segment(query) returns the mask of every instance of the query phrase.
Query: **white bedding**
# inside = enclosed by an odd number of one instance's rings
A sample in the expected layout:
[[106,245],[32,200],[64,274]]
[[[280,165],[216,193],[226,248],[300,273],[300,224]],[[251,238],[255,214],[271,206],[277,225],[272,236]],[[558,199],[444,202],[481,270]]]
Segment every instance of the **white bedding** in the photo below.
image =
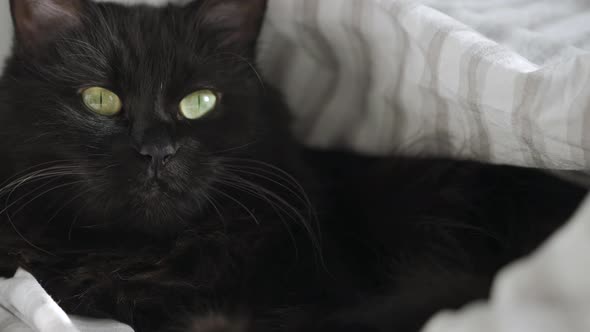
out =
[[[297,118],[294,131],[309,144],[324,147],[342,146],[369,153],[436,154],[472,158],[490,162],[568,170],[590,170],[590,0],[430,0],[416,1],[394,0],[271,0],[262,40],[260,64],[267,77],[284,92]],[[444,313],[434,318],[424,332],[509,332],[590,331],[590,206],[589,202],[570,224],[532,257],[509,268],[498,277],[491,302],[473,305],[458,313]],[[114,331],[107,322],[76,321],[72,323],[25,272],[15,278],[0,282],[0,331],[100,331]],[[0,56],[10,35],[7,1],[0,2]]]

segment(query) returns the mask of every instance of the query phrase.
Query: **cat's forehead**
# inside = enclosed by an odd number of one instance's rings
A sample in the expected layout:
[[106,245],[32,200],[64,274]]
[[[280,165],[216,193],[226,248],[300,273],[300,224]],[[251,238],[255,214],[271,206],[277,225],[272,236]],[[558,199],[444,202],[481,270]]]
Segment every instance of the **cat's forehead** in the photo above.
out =
[[197,39],[188,36],[198,37],[199,26],[198,11],[191,14],[185,12],[182,7],[172,6],[164,7],[140,6],[129,7],[109,4],[99,6],[99,11],[94,11],[90,14],[98,16],[89,18],[95,24],[90,24],[88,33],[101,33],[108,39],[113,38],[113,41],[129,43],[130,45],[141,44],[146,47],[166,49],[173,43],[181,45],[185,42]]
[[[146,6],[123,6],[119,4],[86,2],[84,6],[62,9],[69,10],[76,19],[64,25],[53,19],[43,24],[55,25],[56,33],[45,34],[42,24],[23,15],[15,19],[22,21],[16,40],[25,47],[23,57],[30,51],[39,55],[34,57],[34,62],[39,72],[31,74],[42,80],[51,79],[56,86],[71,87],[79,90],[89,86],[103,86],[123,92],[131,91],[149,94],[169,88],[176,90],[223,86],[227,88],[237,89],[238,81],[243,86],[244,78],[248,78],[252,60],[255,56],[255,44],[263,12],[262,1],[255,0],[244,2],[236,0],[198,0],[185,7],[174,5],[160,7]],[[37,36],[33,44],[24,37]],[[35,6],[34,2],[26,2],[31,6]]]
[[207,56],[199,32],[198,22],[182,12],[182,8],[174,7],[166,7],[160,8],[143,6],[128,7],[106,4],[100,6],[98,11],[91,12],[86,24],[72,36],[63,39],[60,46],[63,60],[74,70],[79,69],[86,75],[96,75],[105,80],[116,81],[128,88],[149,89],[159,89],[178,75],[196,70],[196,66]]

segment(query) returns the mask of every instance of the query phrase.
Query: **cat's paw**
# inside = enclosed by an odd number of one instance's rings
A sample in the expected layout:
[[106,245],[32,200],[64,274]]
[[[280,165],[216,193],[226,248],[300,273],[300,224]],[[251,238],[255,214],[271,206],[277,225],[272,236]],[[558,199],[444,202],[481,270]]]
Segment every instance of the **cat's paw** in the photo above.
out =
[[186,332],[247,332],[247,322],[242,319],[232,319],[228,317],[222,315],[214,314],[209,315],[192,319],[191,323],[189,327]]

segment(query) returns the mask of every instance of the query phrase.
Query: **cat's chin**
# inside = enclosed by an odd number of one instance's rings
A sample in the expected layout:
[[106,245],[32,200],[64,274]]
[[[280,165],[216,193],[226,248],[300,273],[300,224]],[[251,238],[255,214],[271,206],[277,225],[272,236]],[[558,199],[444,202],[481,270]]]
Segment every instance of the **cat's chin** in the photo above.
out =
[[142,206],[136,206],[134,211],[130,211],[132,215],[124,219],[122,227],[132,231],[149,235],[158,238],[174,236],[187,229],[188,225],[186,221],[188,217],[181,214],[176,206],[169,204],[156,203],[156,198],[151,204]]
[[199,205],[192,202],[190,195],[178,193],[169,189],[164,183],[152,182],[140,186],[134,187],[123,199],[127,201],[119,211],[120,222],[127,228],[144,233],[151,233],[155,235],[164,235],[173,233],[183,230],[188,226],[187,221],[197,217],[200,213],[198,209]]

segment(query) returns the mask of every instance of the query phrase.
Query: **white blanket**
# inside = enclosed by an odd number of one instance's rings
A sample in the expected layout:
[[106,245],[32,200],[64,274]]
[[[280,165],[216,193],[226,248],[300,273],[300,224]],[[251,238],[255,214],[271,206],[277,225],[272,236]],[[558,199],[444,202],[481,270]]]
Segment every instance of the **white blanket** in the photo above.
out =
[[0,280],[0,331],[7,332],[28,332],[32,331],[53,332],[77,332],[81,331],[88,332],[133,332],[131,328],[119,323],[101,320],[94,320],[75,317],[69,317],[61,309],[46,293],[32,275],[25,271],[19,270],[12,279]]
[[[590,2],[583,0],[429,0],[430,6],[420,5],[418,1],[383,0],[272,0],[263,45],[262,63],[267,76],[284,91],[299,121],[295,129],[301,138],[314,145],[330,147],[338,145],[372,153],[440,154],[474,158],[490,162],[564,169],[589,169],[590,123],[590,33],[589,28]],[[458,17],[464,24],[431,7],[438,7]],[[475,30],[480,30],[494,40],[487,38]]]
[[[422,2],[399,0],[270,0],[268,17],[261,42],[260,64],[266,76],[283,91],[297,118],[294,131],[309,144],[322,147],[340,146],[371,153],[434,154],[472,158],[490,162],[568,170],[590,169],[590,1],[579,0],[426,0]],[[458,313],[444,313],[434,318],[424,332],[568,332],[590,331],[590,212],[588,202],[574,221],[536,254],[501,273],[495,285],[491,302],[473,305]],[[106,322],[70,321],[25,271],[0,284],[0,331],[100,331],[112,331],[116,328]],[[0,24],[10,25],[5,1],[0,4]],[[0,33],[11,34],[2,25]],[[1,48],[9,44],[0,40]]]

